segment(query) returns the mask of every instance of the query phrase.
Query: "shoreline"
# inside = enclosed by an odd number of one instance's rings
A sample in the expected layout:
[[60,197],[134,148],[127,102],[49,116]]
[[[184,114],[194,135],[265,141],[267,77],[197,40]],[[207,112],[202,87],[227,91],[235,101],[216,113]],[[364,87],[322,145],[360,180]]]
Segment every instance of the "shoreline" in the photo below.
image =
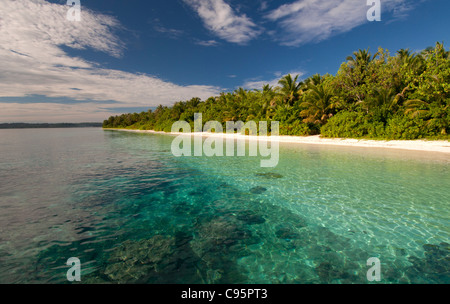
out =
[[205,133],[201,132],[188,134],[184,133],[147,130],[119,129],[105,128],[103,130],[121,131],[137,133],[143,133],[160,134],[176,136],[181,135],[198,135],[212,137],[254,140],[273,140],[282,143],[313,144],[358,147],[381,148],[398,149],[418,151],[431,152],[450,153],[450,142],[443,140],[388,140],[353,139],[349,138],[323,138],[319,135],[307,136],[297,136],[283,135],[271,137],[250,136],[239,134],[213,133]]

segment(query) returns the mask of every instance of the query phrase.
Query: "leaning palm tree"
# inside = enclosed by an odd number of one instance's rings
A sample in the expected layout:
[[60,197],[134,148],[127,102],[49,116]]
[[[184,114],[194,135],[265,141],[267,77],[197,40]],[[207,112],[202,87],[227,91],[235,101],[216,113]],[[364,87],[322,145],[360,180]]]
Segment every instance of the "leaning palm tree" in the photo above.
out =
[[426,117],[430,115],[430,105],[426,102],[419,99],[411,99],[413,100],[409,100],[404,103],[405,107],[405,115],[409,115],[414,118],[416,117],[421,118],[422,118]]
[[303,83],[301,82],[296,83],[299,76],[298,74],[293,80],[291,74],[289,74],[281,78],[278,83],[281,85],[280,91],[282,95],[285,104],[292,106],[295,102],[299,100],[300,92],[300,87],[301,87]]
[[447,106],[441,108],[441,114],[437,115],[432,113],[431,105],[423,100],[417,99],[412,99],[414,100],[409,100],[405,102],[405,114],[410,116],[412,118],[421,118],[428,121],[425,123],[428,125],[440,125],[441,129],[441,134],[446,135],[450,123],[447,115],[450,105],[445,105]]

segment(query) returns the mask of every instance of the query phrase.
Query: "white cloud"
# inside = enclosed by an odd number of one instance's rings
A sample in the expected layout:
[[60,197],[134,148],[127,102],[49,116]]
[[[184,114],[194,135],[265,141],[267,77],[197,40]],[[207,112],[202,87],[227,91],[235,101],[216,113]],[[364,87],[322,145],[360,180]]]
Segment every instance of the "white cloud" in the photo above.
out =
[[182,0],[193,8],[202,20],[206,28],[222,39],[231,42],[239,44],[244,44],[258,36],[261,32],[254,22],[244,14],[242,15],[237,15],[231,7],[230,5],[221,0]]
[[273,87],[279,86],[278,85],[278,81],[285,75],[291,74],[293,78],[298,75],[299,75],[299,79],[306,74],[302,71],[293,71],[286,73],[276,72],[274,73],[275,77],[270,80],[264,80],[252,79],[247,81],[243,84],[243,88],[248,89],[255,89],[259,90],[263,88],[263,86],[268,84]]
[[[277,34],[282,44],[286,45],[295,46],[313,41],[317,42],[328,38],[334,35],[349,31],[354,28],[368,22],[366,17],[369,7],[366,0],[298,0],[292,3],[282,5],[276,9],[268,13],[266,17],[270,20],[277,22],[281,29],[283,34]],[[382,0],[382,16],[387,12],[393,13],[394,17],[399,17],[403,16],[416,4],[411,1],[403,0]]]
[[[29,110],[38,115],[45,114],[41,120],[56,121],[63,121],[64,115],[70,116],[70,121],[104,120],[109,114],[101,108],[124,107],[151,107],[160,104],[168,105],[178,100],[188,99],[194,96],[205,98],[219,93],[220,88],[202,85],[181,86],[144,74],[134,74],[122,71],[102,68],[95,63],[75,57],[70,57],[60,46],[67,46],[79,49],[89,48],[119,57],[124,53],[124,47],[113,31],[122,27],[116,19],[87,10],[82,7],[82,22],[67,21],[66,14],[69,6],[49,3],[43,0],[0,0],[0,97],[23,97],[33,95],[43,95],[49,97],[64,97],[75,100],[90,100],[98,102],[88,104],[65,105],[59,104],[21,104],[0,102],[0,121],[27,121]],[[97,101],[111,100],[119,103],[106,106]],[[38,121],[37,116],[30,115],[30,121]]]
[[205,41],[200,40],[195,43],[202,46],[210,47],[208,46],[218,46],[219,44],[218,42],[214,40],[211,40]]

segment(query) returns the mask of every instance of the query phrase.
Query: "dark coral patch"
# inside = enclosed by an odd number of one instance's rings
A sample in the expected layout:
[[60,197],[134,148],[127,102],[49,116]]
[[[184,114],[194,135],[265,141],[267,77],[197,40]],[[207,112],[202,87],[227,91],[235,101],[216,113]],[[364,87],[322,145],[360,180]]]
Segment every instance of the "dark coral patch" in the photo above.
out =
[[267,189],[263,187],[259,186],[255,187],[251,189],[250,190],[251,193],[254,194],[261,194],[266,191],[267,191]]

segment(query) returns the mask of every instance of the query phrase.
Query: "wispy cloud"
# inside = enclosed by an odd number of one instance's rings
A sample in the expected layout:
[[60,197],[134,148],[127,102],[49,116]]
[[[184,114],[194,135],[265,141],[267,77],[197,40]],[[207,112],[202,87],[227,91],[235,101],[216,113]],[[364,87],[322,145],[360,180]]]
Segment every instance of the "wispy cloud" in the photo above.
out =
[[262,1],[260,4],[259,10],[262,11],[266,10],[268,8],[268,4],[267,1]]
[[87,101],[83,103],[67,104],[32,103],[28,104],[0,101],[0,121],[37,121],[40,114],[41,120],[56,121],[80,121],[104,119],[109,114],[102,108],[127,107],[151,107],[160,104],[169,105],[175,101],[194,97],[205,98],[220,93],[220,88],[206,85],[194,85],[182,86],[162,80],[152,75],[128,73],[124,71],[101,68],[98,64],[76,57],[71,57],[62,49],[62,45],[78,49],[91,49],[104,52],[112,56],[121,57],[126,49],[114,32],[122,27],[115,18],[82,9],[82,22],[73,22],[66,20],[68,6],[50,3],[43,0],[1,0],[0,7],[0,97],[12,97],[45,96],[51,98],[61,98]]
[[154,30],[158,32],[166,35],[170,38],[175,39],[180,38],[184,33],[184,31],[175,29],[167,28],[159,25],[155,25],[154,28]]
[[216,41],[214,40],[202,41],[204,40],[200,40],[196,41],[196,44],[203,46],[209,47],[212,46],[217,46],[220,44]]
[[157,32],[161,33],[168,37],[172,39],[178,39],[183,35],[185,34],[185,31],[178,29],[169,28],[162,25],[160,20],[157,18],[152,21],[153,25],[153,29]]
[[[332,1],[326,0],[298,0],[289,4],[284,4],[267,14],[266,18],[277,23],[282,31],[275,36],[283,45],[297,46],[304,43],[322,41],[334,35],[349,31],[367,22],[366,14],[369,8],[365,0],[336,0]],[[417,4],[417,1],[399,0],[382,0],[382,14],[392,13],[394,18],[403,17]]]
[[202,20],[205,27],[220,38],[229,42],[240,44],[244,44],[255,38],[261,34],[260,28],[248,17],[244,14],[239,15],[233,10],[229,4],[222,0],[182,0],[186,3],[195,11]]

